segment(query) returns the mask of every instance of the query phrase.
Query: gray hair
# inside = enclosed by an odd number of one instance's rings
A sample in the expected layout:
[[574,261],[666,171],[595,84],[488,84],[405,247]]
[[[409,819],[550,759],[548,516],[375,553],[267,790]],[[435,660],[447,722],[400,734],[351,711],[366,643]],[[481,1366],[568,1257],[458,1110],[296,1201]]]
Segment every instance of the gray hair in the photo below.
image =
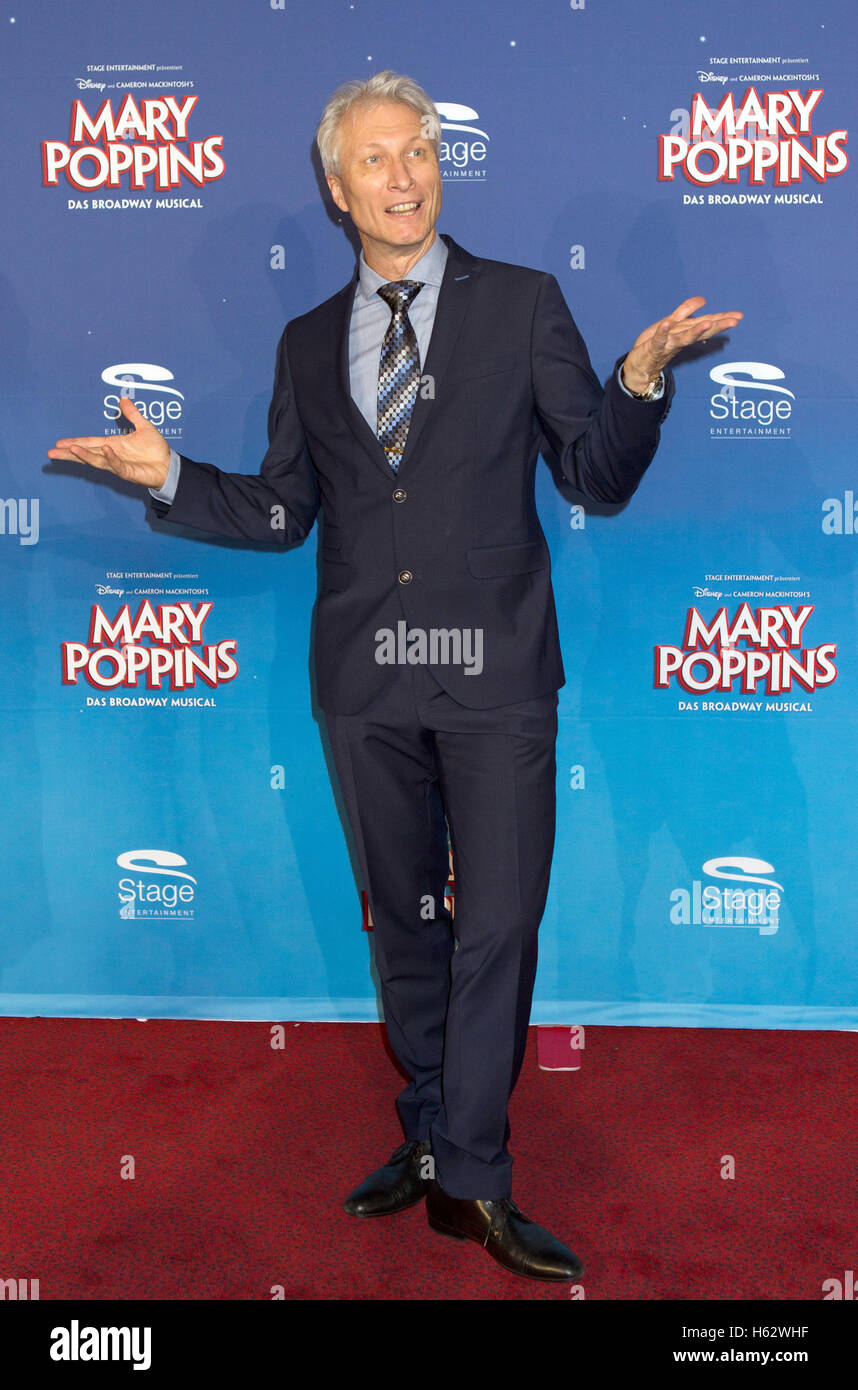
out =
[[345,115],[358,104],[375,104],[385,101],[397,101],[411,106],[421,118],[425,137],[433,142],[440,163],[441,121],[437,108],[429,96],[412,78],[385,69],[366,80],[355,79],[342,84],[333,94],[326,105],[316,132],[316,140],[325,175],[340,176],[338,127]]

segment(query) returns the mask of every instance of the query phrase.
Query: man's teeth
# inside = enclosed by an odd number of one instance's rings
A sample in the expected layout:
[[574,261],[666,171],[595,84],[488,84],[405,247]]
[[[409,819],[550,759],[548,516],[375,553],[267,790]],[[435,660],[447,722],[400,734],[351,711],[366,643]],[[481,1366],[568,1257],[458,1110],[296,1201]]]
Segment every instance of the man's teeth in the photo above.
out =
[[387,209],[388,212],[395,213],[409,213],[415,210],[420,206],[419,202],[409,202],[395,205]]

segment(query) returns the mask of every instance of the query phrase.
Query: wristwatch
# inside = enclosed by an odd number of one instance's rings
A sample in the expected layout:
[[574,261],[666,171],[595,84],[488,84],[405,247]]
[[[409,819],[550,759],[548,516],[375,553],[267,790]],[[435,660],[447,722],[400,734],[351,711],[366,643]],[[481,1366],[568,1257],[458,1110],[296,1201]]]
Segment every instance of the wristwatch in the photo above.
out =
[[625,388],[633,398],[644,401],[652,401],[657,397],[663,386],[663,377],[660,372],[658,377],[652,382],[648,386],[645,391],[640,393],[632,391],[624,381]]

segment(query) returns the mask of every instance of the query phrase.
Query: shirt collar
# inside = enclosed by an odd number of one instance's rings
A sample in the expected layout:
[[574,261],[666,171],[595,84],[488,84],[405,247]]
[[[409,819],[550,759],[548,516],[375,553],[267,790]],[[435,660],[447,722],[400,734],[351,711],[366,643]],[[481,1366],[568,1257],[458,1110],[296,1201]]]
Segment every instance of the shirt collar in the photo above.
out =
[[[437,286],[441,285],[449,249],[437,233],[433,243],[411,269],[405,278]],[[359,261],[359,286],[361,294],[366,298],[374,297],[379,286],[389,282],[368,265],[362,248]]]

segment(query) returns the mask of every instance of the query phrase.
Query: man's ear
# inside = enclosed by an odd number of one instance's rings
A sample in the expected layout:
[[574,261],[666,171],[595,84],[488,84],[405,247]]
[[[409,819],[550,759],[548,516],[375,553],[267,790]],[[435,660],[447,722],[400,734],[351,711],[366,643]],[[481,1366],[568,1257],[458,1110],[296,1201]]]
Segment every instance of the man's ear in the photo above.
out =
[[348,206],[342,192],[342,188],[339,178],[335,175],[327,175],[327,181],[334,203],[342,212],[348,212]]

